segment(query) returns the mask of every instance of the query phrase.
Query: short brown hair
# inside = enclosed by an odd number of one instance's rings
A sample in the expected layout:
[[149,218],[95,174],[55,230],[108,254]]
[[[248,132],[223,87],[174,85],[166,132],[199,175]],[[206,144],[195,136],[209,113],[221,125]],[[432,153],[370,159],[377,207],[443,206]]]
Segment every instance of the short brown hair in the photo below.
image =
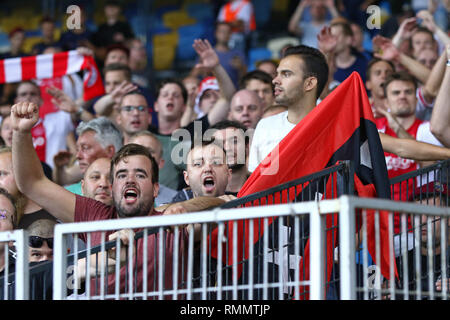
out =
[[129,82],[131,79],[132,72],[129,66],[125,64],[119,63],[114,63],[106,65],[103,69],[103,75],[106,75],[107,72],[114,71],[120,71],[124,72],[125,76]]
[[353,37],[353,30],[351,29],[351,25],[347,22],[343,20],[337,20],[336,22],[332,22],[330,26],[332,27],[337,26],[341,26],[343,31],[343,33],[345,36],[349,36]]
[[371,74],[371,70],[373,66],[374,65],[379,62],[384,62],[390,65],[394,73],[395,71],[395,66],[392,61],[380,59],[381,58],[374,58],[369,61],[369,62],[366,69],[366,80],[370,80]]
[[130,156],[141,155],[146,157],[150,159],[151,165],[152,183],[158,183],[159,179],[159,170],[156,161],[153,157],[148,149],[141,145],[132,143],[124,145],[111,159],[110,178],[112,184],[114,180],[114,170],[116,165],[123,159]]
[[416,80],[413,76],[406,72],[400,72],[392,73],[392,74],[388,76],[383,86],[385,96],[387,97],[387,88],[390,83],[394,81],[399,81],[410,82],[414,84],[415,91],[417,88],[417,84]]

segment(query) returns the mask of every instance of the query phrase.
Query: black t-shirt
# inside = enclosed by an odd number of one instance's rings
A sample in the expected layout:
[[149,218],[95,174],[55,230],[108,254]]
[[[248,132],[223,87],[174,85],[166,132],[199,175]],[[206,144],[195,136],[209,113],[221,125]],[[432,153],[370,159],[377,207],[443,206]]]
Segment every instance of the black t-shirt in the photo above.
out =
[[[4,269],[0,271],[0,301],[5,300],[15,300],[15,290],[14,292],[15,284],[15,273],[14,275],[15,267],[15,259],[12,255],[11,252],[8,252],[8,279],[7,283],[8,283],[7,287],[8,299],[5,299],[4,284],[5,280],[5,269],[7,268],[2,268]],[[1,244],[2,246],[5,244]]]
[[38,220],[45,219],[57,221],[57,219],[45,210],[43,209],[27,214],[24,214],[20,220],[18,225],[18,229],[26,229],[34,222]]
[[[185,126],[175,130],[175,131],[178,130],[183,129],[188,131],[191,139],[191,142],[194,137],[197,139],[198,136],[203,137],[203,134],[210,128],[210,124],[207,115],[205,115],[199,119],[197,119]],[[148,128],[149,131],[155,134],[160,135],[158,127],[154,126],[155,125],[150,125]],[[174,133],[170,134],[171,135]]]
[[[175,130],[172,134],[168,135],[163,135],[158,132],[158,128],[152,125],[148,126],[148,130],[158,136],[159,136],[160,141],[167,141],[171,139],[166,139],[163,137],[169,137],[174,135],[174,134],[179,136],[179,141],[182,142],[186,142],[188,139],[192,145],[194,139],[201,139],[206,130],[210,128],[209,120],[207,114],[201,118],[190,123],[186,126]],[[166,166],[162,169],[166,172],[173,172],[170,170],[176,170],[178,173],[178,186],[167,185],[177,190],[187,187],[182,172],[183,168],[172,165],[168,162],[171,161],[170,156],[174,147],[178,142],[174,141],[175,142],[170,142],[170,146],[168,145],[163,145],[164,155],[163,155],[166,162]],[[180,130],[187,130],[186,135]]]
[[[53,261],[44,261],[42,262],[30,262],[29,267],[29,300],[52,300],[53,286]],[[10,253],[9,257],[8,284],[7,288],[8,292],[8,300],[15,300],[15,260]],[[0,272],[0,301],[5,300],[4,289],[4,270]]]
[[114,25],[109,25],[105,23],[99,26],[98,30],[94,33],[90,39],[93,44],[98,47],[106,47],[117,42],[113,38],[117,33],[121,33],[125,39],[130,39],[134,37],[134,34],[128,22],[122,21],[117,21]]

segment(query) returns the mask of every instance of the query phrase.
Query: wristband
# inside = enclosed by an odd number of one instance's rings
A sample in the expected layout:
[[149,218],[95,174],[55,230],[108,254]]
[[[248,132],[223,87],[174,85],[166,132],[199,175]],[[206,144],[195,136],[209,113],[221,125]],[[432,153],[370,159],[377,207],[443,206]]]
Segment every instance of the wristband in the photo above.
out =
[[450,66],[450,58],[449,60],[448,58],[447,63],[447,64],[445,65]]

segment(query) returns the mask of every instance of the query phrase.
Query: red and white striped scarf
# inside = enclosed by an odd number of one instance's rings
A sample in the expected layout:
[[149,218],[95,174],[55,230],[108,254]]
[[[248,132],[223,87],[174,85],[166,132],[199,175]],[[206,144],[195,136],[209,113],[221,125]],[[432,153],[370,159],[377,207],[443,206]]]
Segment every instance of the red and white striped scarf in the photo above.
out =
[[45,54],[34,56],[12,58],[0,60],[0,83],[12,83],[35,79],[46,79],[58,77],[75,73],[81,70],[87,70],[84,75],[83,98],[86,101],[96,97],[105,93],[102,80],[96,64],[93,57],[79,54],[76,50],[52,54]]

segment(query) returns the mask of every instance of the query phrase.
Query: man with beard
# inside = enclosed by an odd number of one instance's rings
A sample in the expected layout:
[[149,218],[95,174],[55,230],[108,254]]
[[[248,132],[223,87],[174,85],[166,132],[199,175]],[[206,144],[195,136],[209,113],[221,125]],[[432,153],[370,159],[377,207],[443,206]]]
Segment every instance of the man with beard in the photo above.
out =
[[319,50],[301,45],[299,46],[291,47],[286,50],[283,58],[280,62],[277,71],[277,75],[272,81],[275,87],[275,103],[288,106],[288,110],[280,113],[276,115],[259,121],[254,133],[250,150],[248,170],[252,173],[259,164],[286,135],[316,106],[316,102],[324,88],[328,79],[329,68],[324,56]]
[[216,142],[224,148],[226,152],[227,162],[228,166],[231,171],[231,179],[226,188],[225,192],[229,194],[236,195],[242,187],[250,174],[247,169],[248,157],[250,145],[250,138],[247,133],[247,128],[239,122],[227,120],[224,120],[211,127],[211,130],[214,130],[213,136]]
[[[113,206],[108,206],[96,200],[73,194],[62,187],[48,180],[44,175],[32,143],[31,130],[38,120],[38,111],[37,104],[25,102],[12,106],[11,116],[13,129],[13,155],[14,171],[18,187],[23,193],[63,222],[79,222],[159,215],[163,214],[153,208],[154,199],[158,193],[158,165],[146,147],[134,144],[129,144],[120,149],[111,160],[111,175]],[[181,243],[179,252],[173,252],[175,233],[164,232],[163,236],[166,246],[164,252],[164,265],[165,269],[163,282],[165,290],[172,288],[173,260],[173,255],[178,255],[181,259],[185,254],[183,243],[186,238],[186,229],[181,229],[180,234]],[[150,234],[147,239],[148,271],[147,275],[149,291],[158,289],[155,273],[158,269],[159,259],[155,249],[161,234]],[[136,245],[136,291],[142,291],[143,285],[143,239],[139,238]],[[118,237],[124,242],[123,250],[127,246],[128,233],[122,230],[115,233],[107,232],[106,239],[113,240]],[[93,232],[91,236],[91,245],[96,246],[102,242],[102,232]],[[124,292],[127,281],[123,281],[127,274],[125,265],[120,271],[120,292]],[[107,279],[108,287],[107,293],[113,292],[115,287],[115,274],[109,274]],[[86,241],[86,234],[81,234],[80,238]],[[108,267],[113,259],[114,255],[108,259]],[[95,282],[91,285],[92,291],[96,287]],[[184,210],[191,211],[190,207],[186,206]],[[192,210],[199,210],[198,206]]]

